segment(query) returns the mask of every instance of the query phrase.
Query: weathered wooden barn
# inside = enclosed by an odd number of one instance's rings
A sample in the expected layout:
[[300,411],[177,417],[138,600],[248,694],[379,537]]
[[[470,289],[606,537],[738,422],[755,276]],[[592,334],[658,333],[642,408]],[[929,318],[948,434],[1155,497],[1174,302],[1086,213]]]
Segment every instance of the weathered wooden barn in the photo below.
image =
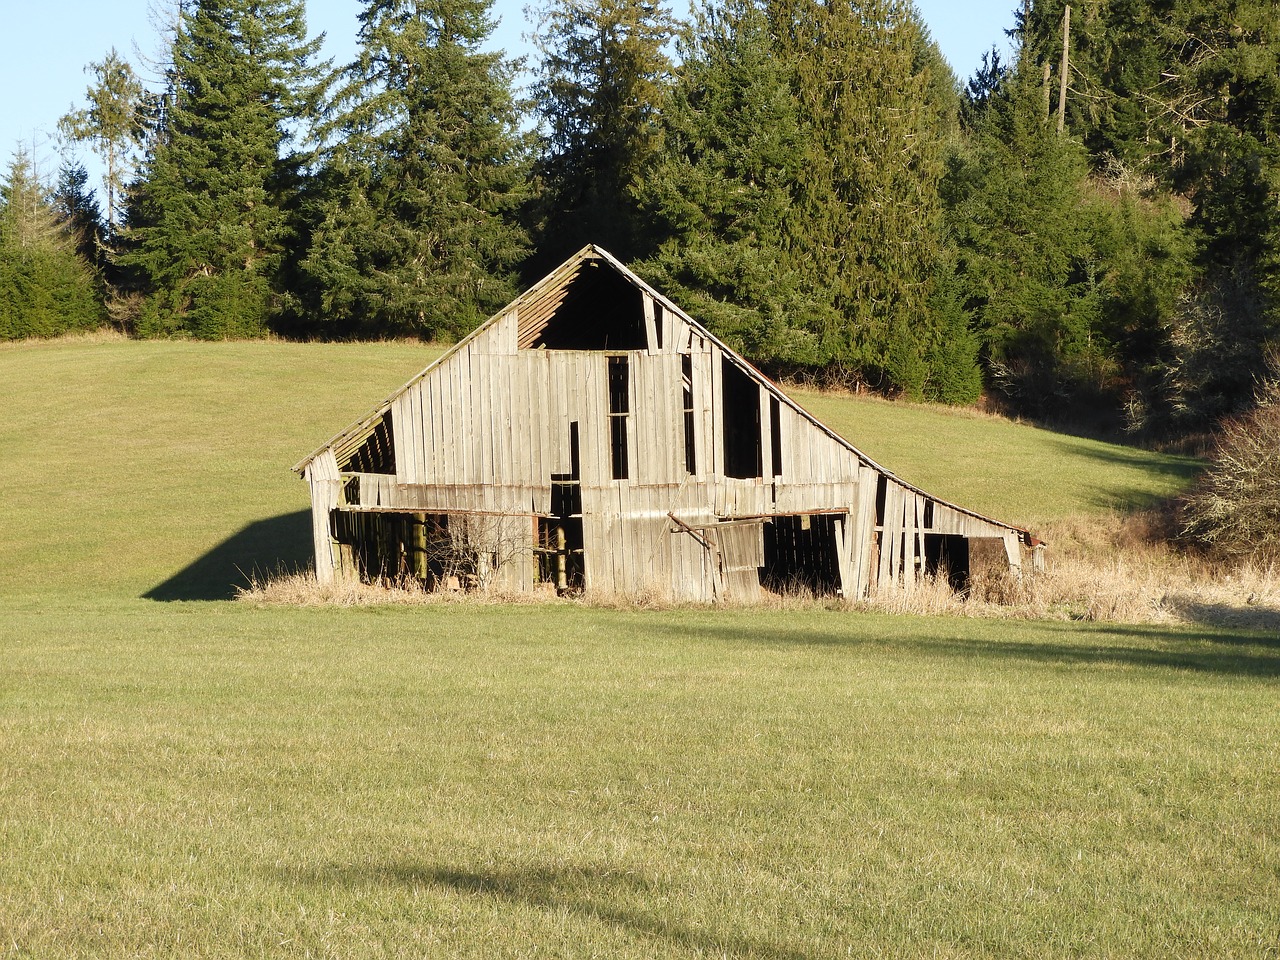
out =
[[944,567],[955,580],[965,576],[975,540],[1000,548],[1016,571],[1032,539],[1026,531],[951,504],[902,481],[816,420],[741,357],[606,252],[588,245],[368,413],[295,466],[311,486],[317,578],[416,578],[426,585],[644,593],[691,600],[744,599],[791,590],[859,597],[890,588],[909,590],[923,573]]

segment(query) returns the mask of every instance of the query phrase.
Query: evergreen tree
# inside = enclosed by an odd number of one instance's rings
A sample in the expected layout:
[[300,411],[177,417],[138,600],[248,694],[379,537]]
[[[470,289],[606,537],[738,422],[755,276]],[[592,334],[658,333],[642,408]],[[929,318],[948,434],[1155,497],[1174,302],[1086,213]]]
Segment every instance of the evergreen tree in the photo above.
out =
[[78,255],[102,278],[108,265],[105,256],[106,228],[94,191],[88,185],[88,174],[82,163],[67,163],[60,169],[59,179],[52,198],[55,211],[63,230],[71,237]]
[[[1116,162],[1155,179],[1151,197],[1161,189],[1177,190],[1192,208],[1189,224],[1199,241],[1198,274],[1194,286],[1184,277],[1181,303],[1166,329],[1163,401],[1155,391],[1144,414],[1197,429],[1252,402],[1254,379],[1263,372],[1266,354],[1280,334],[1280,122],[1280,26],[1272,0],[1162,0],[1156,3],[1109,0],[1073,11],[1067,123],[1090,149],[1092,165],[1103,177]],[[1060,56],[1063,0],[1038,0],[1019,21],[1030,56],[1040,63]]]
[[75,241],[62,226],[26,155],[19,152],[12,161],[0,191],[0,340],[54,336],[71,330],[96,328],[104,321],[104,313],[92,270],[75,252]]
[[[1167,163],[1174,129],[1173,118],[1177,96],[1168,69],[1176,62],[1184,36],[1188,0],[1101,0],[1087,4],[1071,3],[1066,129],[1082,141],[1097,165],[1108,158],[1144,172],[1153,171],[1152,161]],[[1041,90],[1046,113],[1057,112],[1066,0],[1037,0],[1018,11],[1016,33],[1021,41],[1020,65],[1029,77],[1042,77],[1045,66],[1050,70],[1049,90]]]
[[598,243],[625,260],[638,251],[641,233],[635,199],[635,183],[661,150],[658,116],[672,67],[665,51],[676,25],[662,5],[652,0],[550,0],[539,11],[539,28],[535,42],[543,58],[534,92],[543,128],[543,144],[536,171],[544,189],[535,216],[539,253],[530,266],[537,274],[588,242]]
[[1099,273],[1087,218],[1081,212],[1086,200],[1088,171],[1085,153],[1074,139],[1058,136],[1044,115],[1039,77],[1017,68],[998,79],[980,109],[970,108],[970,115],[978,117],[966,148],[951,157],[944,187],[950,230],[958,248],[957,268],[964,306],[969,311],[996,382],[1024,414],[1043,415],[1052,411],[1079,370],[1097,360],[1100,301]]
[[152,101],[127,61],[120,57],[113,47],[103,61],[91,63],[86,69],[93,72],[97,82],[86,90],[87,108],[69,113],[61,118],[58,124],[60,132],[73,141],[88,141],[104,163],[103,185],[106,192],[107,234],[113,237],[119,226],[119,207],[132,166],[133,152],[141,146],[145,128],[145,118],[152,105]]
[[816,339],[806,326],[832,307],[813,291],[792,259],[789,241],[795,209],[793,193],[805,159],[798,104],[793,93],[793,66],[776,56],[762,5],[756,0],[726,0],[699,8],[680,36],[680,68],[662,110],[665,151],[639,178],[636,188],[653,252],[636,268],[757,363],[814,366],[821,360]]
[[131,199],[127,229],[129,248],[119,260],[137,273],[148,301],[138,328],[144,335],[184,333],[207,338],[259,335],[278,304],[276,282],[289,227],[280,190],[283,151],[293,129],[308,118],[316,93],[316,72],[310,63],[320,40],[307,41],[302,0],[198,0],[183,13],[174,43],[173,83],[163,120]]
[[527,235],[516,220],[528,193],[528,138],[519,131],[520,115],[511,90],[514,65],[501,54],[480,51],[493,29],[488,0],[367,0],[360,16],[360,55],[347,69],[328,132],[336,141],[328,157],[312,243],[302,269],[311,282],[327,335],[458,337],[515,296],[514,269],[527,253]]
[[911,4],[890,0],[842,0],[828,4],[809,0],[773,0],[768,7],[781,56],[794,65],[807,152],[798,183],[800,216],[793,218],[792,247],[806,258],[812,288],[829,292],[834,311],[816,318],[813,327],[822,357],[878,387],[922,395],[931,376],[925,345],[935,339],[929,307],[946,257],[941,242],[941,207],[938,193],[947,123],[938,107],[925,34]]

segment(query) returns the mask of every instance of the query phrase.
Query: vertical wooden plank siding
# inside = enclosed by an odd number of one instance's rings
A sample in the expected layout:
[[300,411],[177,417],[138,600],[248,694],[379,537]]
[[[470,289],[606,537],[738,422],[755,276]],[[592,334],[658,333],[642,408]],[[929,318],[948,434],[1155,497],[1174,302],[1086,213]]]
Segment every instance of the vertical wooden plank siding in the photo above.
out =
[[340,502],[341,484],[336,458],[331,450],[325,450],[311,461],[303,471],[310,488],[312,501],[312,526],[316,576],[319,583],[328,584],[335,580],[335,561],[332,538],[330,534],[330,513]]
[[903,524],[903,575],[902,580],[904,591],[908,593],[913,592],[915,586],[916,554],[918,532],[916,523],[917,513],[917,495],[910,491],[905,491],[905,497]]
[[392,427],[392,440],[396,454],[396,478],[403,483],[417,483],[422,482],[421,478],[415,475],[412,464],[402,462],[401,452],[408,447],[407,431],[412,431],[416,425],[408,406],[407,392],[391,400],[390,408]]
[[[762,384],[758,385],[757,404],[759,411],[759,436],[758,440],[760,452],[761,476],[766,482],[770,481],[773,475],[772,466],[772,440],[770,391]],[[755,512],[765,512],[763,509]]]
[[899,495],[900,488],[895,484],[889,483],[886,490],[884,520],[880,544],[880,553],[876,583],[876,590],[884,590],[889,588],[896,578],[898,565],[896,561],[897,554],[900,553],[901,513],[901,499]]
[[428,483],[445,483],[450,475],[450,449],[444,427],[442,392],[442,376],[437,368],[426,378],[424,396],[424,417],[429,418],[431,439],[429,463],[430,468],[421,482]]
[[412,465],[412,471],[402,469],[399,463],[400,445],[396,446],[397,464],[397,474],[407,476],[411,471],[415,478],[412,482],[420,484],[430,475],[433,442],[432,433],[432,426],[429,413],[429,388],[425,380],[415,384],[406,394],[412,392],[414,396],[409,414],[415,419],[401,428],[406,434],[410,433],[414,435],[417,452]]
[[[572,472],[569,425],[578,423],[585,587],[600,591],[659,590],[675,598],[700,600],[753,595],[759,588],[757,568],[763,564],[763,523],[717,527],[715,520],[848,511],[831,521],[841,590],[847,598],[895,588],[912,590],[925,567],[925,533],[1000,537],[1015,571],[1021,562],[1019,532],[930,499],[888,476],[882,529],[876,530],[876,494],[883,474],[801,412],[764,380],[756,380],[762,477],[741,479],[724,477],[724,364],[731,353],[640,285],[644,348],[627,351],[628,413],[625,419],[628,477],[613,480],[608,362],[619,351],[541,348],[536,340],[559,301],[519,300],[388,401],[397,475],[360,474],[361,506],[395,510],[488,511],[512,514],[499,522],[504,540],[517,545],[521,557],[500,574],[513,589],[533,587],[536,514],[549,512],[551,475]],[[315,455],[302,469],[312,491],[317,577],[326,583],[341,574],[342,558],[331,538],[330,512],[342,502],[342,477],[332,448]],[[693,397],[692,454],[695,470],[687,471],[683,388],[686,355]],[[709,532],[705,542],[670,523],[668,512]],[[341,457],[365,436],[352,430],[337,445]],[[371,536],[383,521],[363,517]],[[520,330],[520,312],[527,310],[527,331]],[[775,433],[780,470],[773,472]]]
[[646,292],[642,292],[642,309],[646,333],[647,353],[651,355],[658,353],[660,349],[660,342],[657,334],[655,310],[655,303],[651,295]]

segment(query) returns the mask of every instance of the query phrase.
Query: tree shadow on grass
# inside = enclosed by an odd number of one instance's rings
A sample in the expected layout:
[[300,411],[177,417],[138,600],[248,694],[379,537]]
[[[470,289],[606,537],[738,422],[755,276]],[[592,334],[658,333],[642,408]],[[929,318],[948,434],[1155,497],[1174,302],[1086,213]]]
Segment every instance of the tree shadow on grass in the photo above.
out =
[[1274,606],[1260,605],[1237,606],[1228,604],[1176,599],[1170,603],[1179,615],[1194,623],[1215,627],[1265,632],[1264,638],[1250,637],[1245,634],[1218,636],[1213,637],[1214,642],[1237,643],[1249,643],[1280,647],[1280,610]]
[[[1114,444],[1084,446],[1061,439],[1048,441],[1069,458],[1087,458],[1105,464],[1133,470],[1145,475],[1169,490],[1186,489],[1203,469],[1203,461],[1190,456],[1170,454],[1155,454]],[[1169,493],[1136,486],[1125,488],[1112,483],[1093,484],[1091,502],[1098,506],[1120,512],[1145,509],[1157,506],[1168,497]]]
[[222,600],[234,599],[237,587],[248,586],[251,578],[274,574],[282,570],[296,570],[307,566],[312,560],[311,511],[299,511],[253,522],[144,594],[143,598],[160,601]]
[[496,903],[529,906],[550,912],[567,912],[589,921],[615,927],[701,955],[752,957],[764,960],[802,960],[805,954],[787,947],[735,932],[724,933],[665,918],[655,905],[665,901],[664,891],[641,873],[592,864],[564,867],[543,866],[480,870],[403,861],[381,863],[336,865],[309,871],[288,871],[287,878],[292,882],[353,887],[384,886],[434,888]]
[[[982,631],[981,621],[957,621],[952,635],[941,635],[941,620],[918,623],[903,619],[902,630],[881,640],[867,640],[863,631],[845,633],[833,630],[757,628],[727,624],[699,628],[699,636],[744,645],[822,645],[856,647],[871,644],[924,654],[1082,668],[1107,667],[1162,668],[1222,675],[1268,679],[1280,677],[1280,637],[1262,632],[1195,628],[1170,629],[1152,626],[1042,622],[1027,622],[1026,631],[1046,638],[1025,641],[1005,639],[1015,622],[999,621],[999,634],[989,639],[974,635]],[[679,626],[654,623],[653,631],[679,633]]]

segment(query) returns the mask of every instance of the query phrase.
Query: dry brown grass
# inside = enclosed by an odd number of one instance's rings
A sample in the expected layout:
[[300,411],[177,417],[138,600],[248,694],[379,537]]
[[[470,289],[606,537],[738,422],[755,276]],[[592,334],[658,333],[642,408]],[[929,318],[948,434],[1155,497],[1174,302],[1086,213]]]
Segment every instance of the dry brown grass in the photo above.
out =
[[1255,565],[1225,566],[1171,546],[1168,538],[1170,517],[1162,511],[1123,516],[1063,520],[1045,531],[1052,548],[1047,551],[1045,570],[1016,579],[998,564],[974,569],[969,591],[956,595],[943,580],[929,580],[910,593],[888,592],[851,606],[879,611],[976,617],[1119,622],[1135,624],[1199,624],[1212,626],[1280,630],[1280,569]]
[[[1151,513],[1062,521],[1046,532],[1051,545],[1043,571],[1014,578],[997,558],[986,564],[976,562],[967,592],[957,594],[943,577],[928,578],[910,591],[886,590],[859,602],[819,596],[801,591],[784,595],[764,593],[756,600],[718,605],[763,609],[825,609],[980,618],[1110,622],[1137,624],[1187,624],[1280,631],[1280,568],[1248,565],[1226,567],[1170,546],[1167,536],[1170,520],[1166,513]],[[693,608],[700,604],[674,601],[657,588],[626,594],[593,594],[559,597],[552,591],[535,593],[426,591],[412,581],[401,584],[317,583],[308,571],[256,580],[238,594],[240,599],[269,605],[354,607],[393,604],[576,604],[598,608],[663,610]]]
[[91,330],[70,331],[51,338],[27,338],[15,340],[0,341],[0,350],[7,350],[29,348],[35,346],[115,343],[129,341],[130,337],[117,329],[107,326]]
[[550,592],[517,593],[498,590],[478,591],[444,590],[426,590],[415,580],[369,583],[338,580],[328,584],[319,584],[311,571],[282,573],[262,578],[254,576],[247,587],[237,587],[237,599],[270,605],[357,607],[385,605],[512,604],[536,604],[552,602],[573,602]]

